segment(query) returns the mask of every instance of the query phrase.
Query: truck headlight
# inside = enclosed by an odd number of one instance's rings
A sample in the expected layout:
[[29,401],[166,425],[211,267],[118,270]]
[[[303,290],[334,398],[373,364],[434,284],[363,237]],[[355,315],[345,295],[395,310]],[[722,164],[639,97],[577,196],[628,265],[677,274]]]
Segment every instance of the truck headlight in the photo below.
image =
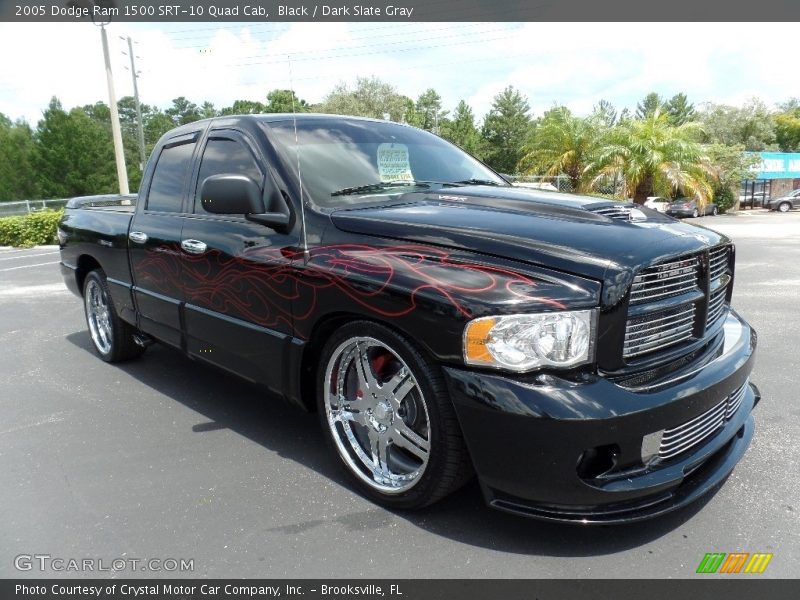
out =
[[546,366],[566,368],[593,362],[596,330],[596,309],[591,310],[569,311],[484,317],[470,321],[465,328],[463,343],[465,362],[471,365],[500,368],[520,372]]

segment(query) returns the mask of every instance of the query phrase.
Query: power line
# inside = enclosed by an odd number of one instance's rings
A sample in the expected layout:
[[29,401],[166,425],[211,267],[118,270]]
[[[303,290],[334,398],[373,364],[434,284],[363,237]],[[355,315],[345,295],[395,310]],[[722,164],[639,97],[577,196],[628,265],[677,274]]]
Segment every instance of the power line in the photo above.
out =
[[[381,40],[390,37],[424,34],[428,34],[437,31],[448,31],[454,28],[451,26],[432,29],[428,28],[409,32],[404,30],[381,34]],[[458,27],[462,29],[485,26],[490,24],[484,23],[475,23],[463,24],[459,23]],[[209,44],[199,44],[197,45],[192,45],[174,46],[178,49],[189,49],[206,47]],[[350,37],[349,40],[375,39],[375,33],[370,33],[369,35]],[[268,42],[274,40],[274,38],[270,39],[266,38],[262,40],[251,33],[251,36],[260,41]],[[399,26],[402,30],[412,26],[412,24]],[[187,39],[207,39],[207,35],[196,38],[184,38]],[[174,38],[169,38],[174,41],[184,41]],[[390,27],[393,29],[398,29],[397,25]],[[380,45],[379,41],[376,45]]]

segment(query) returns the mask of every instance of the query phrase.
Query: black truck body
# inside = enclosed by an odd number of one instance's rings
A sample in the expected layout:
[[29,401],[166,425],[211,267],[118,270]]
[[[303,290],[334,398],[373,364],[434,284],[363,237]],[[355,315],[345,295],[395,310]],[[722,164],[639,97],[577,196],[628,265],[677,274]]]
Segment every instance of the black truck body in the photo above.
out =
[[723,481],[746,450],[755,429],[751,411],[761,396],[750,380],[757,335],[731,307],[736,247],[724,236],[641,207],[594,198],[515,188],[456,148],[425,132],[388,122],[320,115],[264,115],[220,118],[184,125],[160,139],[146,167],[139,196],[125,205],[71,202],[60,225],[62,268],[67,286],[86,301],[88,324],[100,356],[108,360],[131,357],[152,339],[260,384],[296,405],[320,412],[323,427],[345,470],[364,494],[386,505],[409,508],[428,505],[476,473],[488,502],[496,508],[539,518],[585,523],[615,523],[650,517],[684,506]]

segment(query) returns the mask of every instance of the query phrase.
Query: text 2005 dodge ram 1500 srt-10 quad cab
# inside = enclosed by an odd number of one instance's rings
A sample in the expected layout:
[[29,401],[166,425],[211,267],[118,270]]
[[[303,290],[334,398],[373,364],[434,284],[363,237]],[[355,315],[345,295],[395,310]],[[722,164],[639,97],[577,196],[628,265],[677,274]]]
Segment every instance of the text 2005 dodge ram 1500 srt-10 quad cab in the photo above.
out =
[[100,357],[110,362],[137,356],[152,339],[258,383],[302,407],[317,409],[332,450],[354,483],[369,498],[393,508],[419,508],[443,497],[476,473],[488,503],[497,508],[542,519],[607,523],[643,519],[684,506],[723,481],[744,453],[755,431],[751,411],[761,396],[750,380],[757,334],[731,307],[735,248],[722,234],[676,221],[649,209],[593,198],[513,188],[504,179],[457,148],[431,134],[391,122],[317,115],[221,117],[179,127],[159,140],[145,171],[138,199],[112,207],[70,205],[59,227],[63,270],[68,287],[83,297],[90,336]]

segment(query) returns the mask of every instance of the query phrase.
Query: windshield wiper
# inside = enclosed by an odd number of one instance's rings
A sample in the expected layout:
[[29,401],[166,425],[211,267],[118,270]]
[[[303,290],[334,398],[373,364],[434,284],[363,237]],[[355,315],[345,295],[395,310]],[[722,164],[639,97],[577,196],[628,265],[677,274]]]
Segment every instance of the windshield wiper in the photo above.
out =
[[332,192],[330,196],[339,196],[356,194],[381,191],[389,188],[406,186],[427,188],[431,187],[427,183],[414,181],[396,181],[392,182],[384,182],[367,184],[359,186],[348,187]]
[[498,186],[502,186],[502,184],[492,180],[473,178],[469,179],[452,182],[449,182],[453,184],[464,185],[477,185]]

